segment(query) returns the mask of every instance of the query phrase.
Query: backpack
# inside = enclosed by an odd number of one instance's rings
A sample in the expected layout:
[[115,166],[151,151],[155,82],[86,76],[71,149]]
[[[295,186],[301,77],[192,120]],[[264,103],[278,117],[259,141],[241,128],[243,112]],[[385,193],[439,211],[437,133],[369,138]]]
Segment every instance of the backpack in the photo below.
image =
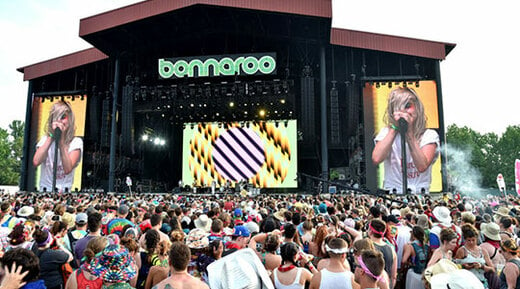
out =
[[415,274],[422,274],[426,267],[428,259],[428,252],[429,250],[428,245],[424,244],[425,245],[416,244],[418,243],[414,242],[411,244],[415,252],[414,263],[412,268]]
[[73,256],[73,260],[69,263],[73,269],[77,269],[80,266],[76,265],[78,264],[75,252],[75,248],[76,244],[80,238],[78,239],[74,238],[70,229],[67,233],[68,238],[70,243],[71,252]]

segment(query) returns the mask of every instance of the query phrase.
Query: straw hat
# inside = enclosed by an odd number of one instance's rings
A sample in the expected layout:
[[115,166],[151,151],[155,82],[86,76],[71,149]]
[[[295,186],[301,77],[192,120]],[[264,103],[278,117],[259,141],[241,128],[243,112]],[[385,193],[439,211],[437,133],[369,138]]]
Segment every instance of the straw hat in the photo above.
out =
[[454,271],[459,270],[456,264],[451,261],[447,259],[442,259],[435,264],[425,269],[424,274],[425,279],[429,282],[431,281],[432,276],[434,276],[441,273],[448,273]]
[[476,275],[469,271],[464,269],[460,269],[447,273],[443,273],[437,274],[432,277],[430,283],[432,289],[443,289],[447,288],[454,289],[464,289],[468,288],[477,289],[485,289],[482,283],[476,276]]
[[203,230],[206,232],[210,232],[212,221],[206,214],[202,214],[194,221],[195,227]]
[[482,223],[480,226],[481,231],[483,234],[485,236],[491,240],[497,241],[501,241],[500,232],[500,228],[498,224],[494,223]]
[[502,217],[509,216],[510,209],[506,207],[499,207],[497,211],[495,213],[493,217],[493,219],[496,221],[494,222],[499,222],[500,218]]
[[281,208],[281,209],[277,211],[277,212],[273,214],[274,217],[280,221],[284,221],[285,220],[285,216],[284,215],[287,210],[285,208]]
[[432,212],[437,221],[444,225],[449,226],[451,225],[452,219],[450,215],[450,212],[448,208],[443,206],[438,206],[433,209],[433,212]]

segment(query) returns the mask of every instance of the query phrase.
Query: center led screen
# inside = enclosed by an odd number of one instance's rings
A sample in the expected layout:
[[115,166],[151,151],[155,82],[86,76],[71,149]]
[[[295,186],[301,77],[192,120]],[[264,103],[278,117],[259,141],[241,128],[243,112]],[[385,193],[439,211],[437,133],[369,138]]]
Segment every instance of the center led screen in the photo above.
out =
[[264,188],[297,188],[296,174],[297,170],[297,146],[296,137],[297,127],[296,120],[290,120],[278,121],[270,120],[268,121],[220,123],[208,123],[186,124],[183,133],[183,143],[182,180],[184,184],[193,186],[208,187],[214,182],[218,188],[228,183],[233,187],[236,183],[244,180],[255,187]]

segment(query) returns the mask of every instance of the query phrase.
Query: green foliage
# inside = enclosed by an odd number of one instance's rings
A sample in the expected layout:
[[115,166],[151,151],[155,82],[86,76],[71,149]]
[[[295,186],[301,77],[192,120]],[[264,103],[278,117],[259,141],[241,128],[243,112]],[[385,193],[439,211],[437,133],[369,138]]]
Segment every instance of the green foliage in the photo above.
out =
[[[499,173],[502,173],[509,189],[514,182],[514,163],[515,159],[520,159],[520,126],[509,126],[500,138],[494,133],[481,134],[465,126],[461,127],[454,125],[449,125],[446,135],[446,141],[448,145],[457,149],[466,150],[471,152],[471,159],[470,164],[480,172],[482,176],[482,186],[487,187],[497,187],[496,178]],[[448,162],[450,156],[448,151]]]
[[14,120],[9,126],[9,131],[0,127],[0,185],[19,185],[22,155],[24,132],[24,123],[18,120]]

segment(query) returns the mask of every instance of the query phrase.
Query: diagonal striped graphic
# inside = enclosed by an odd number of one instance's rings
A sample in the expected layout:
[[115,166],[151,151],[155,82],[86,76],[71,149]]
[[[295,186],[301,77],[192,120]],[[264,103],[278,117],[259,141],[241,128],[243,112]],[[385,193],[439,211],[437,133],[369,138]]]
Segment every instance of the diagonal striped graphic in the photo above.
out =
[[245,128],[234,127],[221,134],[216,140],[213,149],[212,156],[213,162],[218,173],[222,175],[226,179],[234,181],[247,180],[256,175],[261,168],[265,161],[265,152],[264,145],[260,136],[251,129]]

